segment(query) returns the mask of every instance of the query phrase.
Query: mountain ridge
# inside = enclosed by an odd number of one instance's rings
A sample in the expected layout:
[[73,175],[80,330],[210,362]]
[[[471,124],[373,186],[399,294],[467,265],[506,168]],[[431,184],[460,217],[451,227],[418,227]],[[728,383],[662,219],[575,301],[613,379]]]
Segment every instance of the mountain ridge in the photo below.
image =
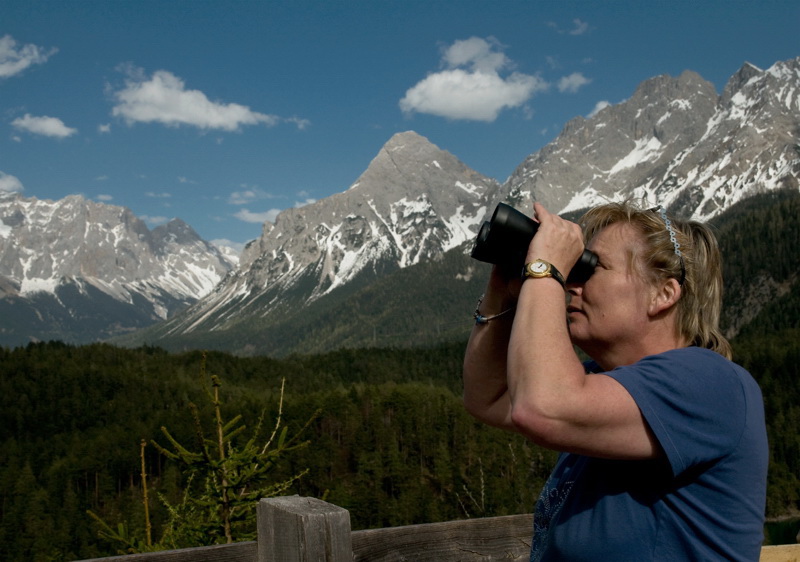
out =
[[[199,340],[212,342],[227,338],[234,349],[246,349],[248,338],[276,337],[275,326],[315,332],[306,322],[293,320],[313,310],[336,309],[322,301],[349,297],[404,269],[447,261],[449,253],[460,252],[459,271],[447,273],[456,287],[480,268],[466,257],[479,227],[498,202],[505,201],[528,213],[535,199],[554,212],[575,217],[582,209],[610,200],[633,198],[664,204],[676,216],[708,221],[752,195],[784,189],[798,190],[800,173],[800,57],[776,63],[765,71],[746,62],[727,82],[721,94],[697,73],[688,70],[675,77],[664,75],[645,80],[625,102],[604,108],[591,118],[577,117],[569,121],[555,140],[523,160],[503,184],[475,171],[412,130],[393,134],[348,189],[307,206],[281,211],[273,223],[264,223],[261,236],[244,247],[238,268],[228,270],[204,296],[159,316],[156,326],[119,341],[130,343]],[[163,236],[177,241],[184,230],[176,223]],[[14,283],[14,278],[0,279],[0,290]]]
[[[342,284],[330,273],[354,264],[358,273],[373,271],[371,282],[395,269],[416,264],[418,254],[432,261],[460,243],[465,253],[487,213],[501,200],[529,210],[534,199],[561,215],[609,200],[631,198],[656,200],[680,216],[708,221],[742,199],[757,193],[798,185],[800,159],[781,131],[800,130],[800,94],[800,58],[778,63],[765,72],[746,62],[728,81],[722,94],[695,72],[685,71],[679,77],[659,76],[644,81],[626,102],[605,108],[592,118],[575,117],[552,143],[525,159],[504,184],[483,181],[482,188],[460,193],[457,175],[465,173],[459,161],[414,132],[397,133],[384,146],[349,190],[307,208],[284,211],[249,249],[247,276],[281,265],[283,277],[262,275],[256,282],[234,284],[230,276],[215,292],[165,324],[163,336],[174,337],[196,331],[220,332],[257,317],[260,323],[271,316],[292,314],[291,309],[306,307]],[[317,225],[318,239],[304,238],[310,259],[287,259],[276,251],[286,239],[306,230],[308,225]],[[388,225],[397,205],[414,218],[399,229],[376,229],[368,209]],[[440,226],[453,223],[453,211],[460,211],[462,238]],[[329,217],[349,212],[346,220],[335,224],[316,219],[325,208]],[[437,238],[433,250],[425,253],[433,234],[445,231],[450,237]],[[443,173],[444,183],[433,183],[432,178]],[[455,204],[452,199],[454,192],[462,196]],[[347,252],[360,247],[360,256]],[[464,209],[473,209],[473,216],[466,216]],[[342,201],[347,201],[346,211],[341,210]],[[405,251],[415,247],[416,256]],[[766,125],[774,121],[777,131]],[[444,238],[455,243],[446,247]]]
[[63,339],[68,342],[91,341],[143,327],[167,317],[208,293],[234,265],[228,257],[205,241],[185,222],[177,218],[151,230],[127,208],[90,201],[76,194],[57,201],[26,198],[18,194],[1,194],[0,199],[0,307],[4,312],[0,320],[0,344],[15,345],[38,339]]

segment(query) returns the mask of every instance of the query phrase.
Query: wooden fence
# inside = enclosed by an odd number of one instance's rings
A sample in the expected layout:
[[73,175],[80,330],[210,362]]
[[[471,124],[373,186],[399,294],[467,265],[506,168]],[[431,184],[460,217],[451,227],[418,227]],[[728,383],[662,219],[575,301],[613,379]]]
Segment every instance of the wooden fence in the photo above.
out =
[[[528,560],[532,530],[532,514],[464,520],[370,530],[351,531],[349,511],[315,498],[293,496],[260,500],[258,508],[258,540],[224,545],[101,558],[86,562],[339,562],[365,561],[390,562],[414,561],[461,562],[504,560]],[[800,545],[762,547],[761,562],[800,562]]]

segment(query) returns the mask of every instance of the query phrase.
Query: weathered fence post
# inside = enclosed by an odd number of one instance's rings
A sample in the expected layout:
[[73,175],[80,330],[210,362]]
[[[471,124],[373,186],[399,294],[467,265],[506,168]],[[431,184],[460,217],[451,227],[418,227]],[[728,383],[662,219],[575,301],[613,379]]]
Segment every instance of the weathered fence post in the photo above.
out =
[[258,505],[258,562],[352,562],[353,558],[349,512],[345,509],[315,498],[292,496],[262,499]]

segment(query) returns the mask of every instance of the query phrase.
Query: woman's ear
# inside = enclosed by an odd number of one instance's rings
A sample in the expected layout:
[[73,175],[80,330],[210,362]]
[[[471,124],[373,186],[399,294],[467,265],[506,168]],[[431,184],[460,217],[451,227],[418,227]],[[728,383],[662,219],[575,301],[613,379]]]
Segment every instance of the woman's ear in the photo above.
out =
[[669,278],[660,285],[654,293],[651,303],[649,312],[652,317],[668,310],[677,303],[680,298],[682,289],[678,281],[673,278]]

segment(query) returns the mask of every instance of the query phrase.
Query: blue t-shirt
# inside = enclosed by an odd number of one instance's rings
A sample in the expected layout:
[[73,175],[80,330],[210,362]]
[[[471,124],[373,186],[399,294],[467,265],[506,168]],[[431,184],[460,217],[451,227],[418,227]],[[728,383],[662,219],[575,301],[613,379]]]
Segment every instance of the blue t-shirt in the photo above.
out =
[[644,358],[633,365],[620,367],[604,374],[618,380],[633,397],[665,453],[663,458],[639,461],[610,460],[566,453],[561,455],[536,504],[531,561],[622,561],[759,560],[763,534],[768,449],[762,397],[759,387],[747,371],[711,350],[689,347]]

